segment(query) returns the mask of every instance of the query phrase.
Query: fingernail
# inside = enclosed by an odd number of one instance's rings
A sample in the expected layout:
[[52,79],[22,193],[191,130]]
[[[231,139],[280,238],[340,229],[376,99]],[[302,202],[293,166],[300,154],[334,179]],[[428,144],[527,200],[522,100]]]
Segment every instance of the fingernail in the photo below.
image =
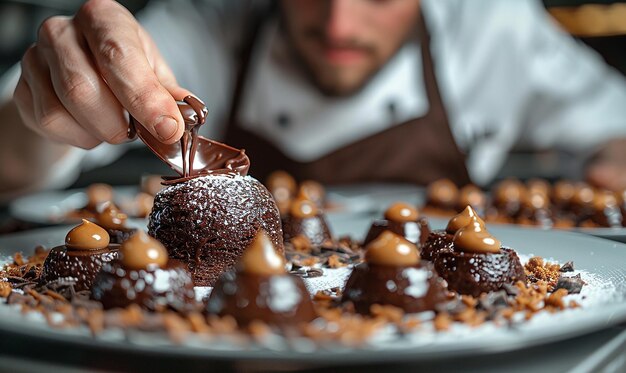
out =
[[160,116],[157,120],[154,126],[155,131],[158,137],[162,141],[166,141],[170,139],[174,136],[177,131],[177,127],[178,127],[177,123],[175,119],[169,116]]

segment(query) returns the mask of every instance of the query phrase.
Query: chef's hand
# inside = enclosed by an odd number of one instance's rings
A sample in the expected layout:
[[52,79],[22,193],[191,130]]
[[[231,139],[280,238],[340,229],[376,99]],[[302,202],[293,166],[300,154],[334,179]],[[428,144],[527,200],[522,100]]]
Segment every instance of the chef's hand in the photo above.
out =
[[626,139],[617,139],[609,142],[604,146],[589,164],[586,171],[586,175],[589,182],[597,186],[615,191],[620,192],[626,189]]
[[89,149],[102,142],[119,143],[126,141],[128,124],[125,110],[138,120],[154,135],[166,143],[172,143],[180,139],[184,130],[183,120],[175,101],[192,93],[178,86],[172,72],[159,53],[153,41],[128,10],[114,1],[106,0],[92,0],[85,3],[73,18],[60,16],[49,18],[40,26],[37,42],[27,50],[21,61],[22,73],[14,95],[14,101],[18,108],[24,124],[36,132],[54,141]]

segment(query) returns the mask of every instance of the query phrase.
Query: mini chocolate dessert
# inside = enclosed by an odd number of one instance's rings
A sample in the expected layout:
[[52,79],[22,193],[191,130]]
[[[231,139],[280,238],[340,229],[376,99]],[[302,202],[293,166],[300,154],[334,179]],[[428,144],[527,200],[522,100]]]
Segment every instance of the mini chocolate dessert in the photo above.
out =
[[467,225],[475,219],[476,221],[485,226],[484,221],[480,218],[472,207],[468,205],[463,211],[456,215],[449,221],[445,230],[435,230],[430,233],[425,243],[420,250],[421,258],[425,260],[432,261],[441,252],[448,252],[453,250],[453,240],[454,236],[458,230]]
[[312,321],[316,316],[310,296],[301,278],[287,274],[285,267],[285,260],[282,253],[278,252],[269,236],[265,232],[259,231],[244,253],[237,264],[235,270],[224,273],[217,282],[207,302],[207,313],[223,316],[228,315],[233,316],[240,326],[246,326],[256,320],[278,327],[295,326],[300,323]]
[[332,236],[330,230],[323,213],[315,203],[309,200],[297,198],[293,201],[289,210],[289,214],[282,219],[283,236],[285,242],[291,241],[293,238],[301,236],[306,238],[312,246],[320,246],[326,241],[332,240]]
[[375,220],[369,230],[363,243],[365,247],[382,233],[387,230],[402,236],[409,241],[415,244],[419,247],[423,245],[428,237],[430,230],[427,219],[419,216],[419,211],[414,207],[402,202],[398,202],[391,205],[386,211],[384,215],[384,219]]
[[86,188],[85,193],[88,201],[84,207],[68,212],[67,217],[69,219],[93,219],[97,215],[100,208],[104,203],[112,201],[114,196],[113,193],[113,189],[109,184],[95,183]]
[[516,218],[516,223],[520,225],[533,226],[538,226],[544,228],[548,228],[552,227],[553,223],[552,219],[550,199],[544,190],[535,188],[524,194],[521,203],[521,207],[517,217]]
[[326,203],[326,192],[324,186],[318,182],[311,180],[306,180],[301,182],[298,189],[297,198],[301,199],[305,199],[309,200],[313,202],[320,208],[324,208]]
[[594,204],[596,193],[594,189],[589,185],[585,183],[579,183],[575,185],[575,190],[570,202],[568,210],[576,216],[577,225],[579,225],[586,220],[591,219],[594,214]]
[[167,251],[162,244],[142,231],[138,232],[120,246],[120,258],[104,265],[94,282],[92,289],[92,298],[102,303],[105,309],[118,308],[124,308],[132,304],[136,304],[145,309],[154,311],[167,309],[184,310],[195,304],[194,284],[191,275],[184,264],[178,261],[169,259]]
[[472,184],[468,184],[460,189],[458,198],[456,206],[456,211],[461,211],[467,207],[465,206],[471,206],[474,210],[479,216],[484,216],[486,212],[488,203],[486,194],[478,187]]
[[58,282],[62,284],[73,285],[76,291],[89,290],[96,276],[104,264],[116,258],[118,254],[118,245],[110,245],[109,236],[105,229],[87,220],[83,219],[82,223],[70,230],[66,236],[64,245],[51,249],[43,265],[40,280],[45,283]]
[[282,217],[283,216],[287,215],[291,202],[295,196],[297,191],[297,184],[294,178],[288,173],[279,169],[269,175],[266,181],[266,185],[269,191],[273,196]]
[[509,248],[502,247],[500,241],[490,235],[481,222],[476,218],[472,218],[470,224],[459,229],[454,236],[452,250],[438,253],[434,258],[436,272],[448,282],[448,288],[459,293],[476,297],[481,294],[502,289],[506,285],[511,285],[517,282],[526,280],[524,269],[515,251]]
[[112,202],[105,202],[105,204],[101,206],[100,210],[95,217],[96,223],[100,226],[106,229],[109,235],[111,243],[120,244],[131,236],[138,229],[126,227],[126,222],[128,218],[126,214],[122,213]]
[[342,299],[345,302],[352,302],[356,311],[361,314],[369,314],[371,306],[375,304],[396,306],[408,313],[413,313],[431,310],[435,310],[435,306],[446,300],[445,282],[433,271],[430,263],[421,263],[417,246],[391,231],[385,231],[366,247],[365,261],[355,267],[346,283]]
[[521,209],[523,201],[527,192],[525,185],[516,179],[507,179],[500,182],[496,187],[494,191],[493,205],[497,210],[498,215],[502,218],[507,217],[511,219],[515,219],[519,213]]
[[456,213],[456,207],[459,194],[459,189],[453,182],[448,179],[441,179],[429,184],[427,190],[426,203],[423,209],[424,213],[435,216],[449,216]]
[[603,227],[610,227],[614,228],[623,226],[623,216],[620,208],[619,201],[615,194],[607,190],[603,191],[599,191],[595,193],[593,204],[593,214],[590,219],[593,225]]

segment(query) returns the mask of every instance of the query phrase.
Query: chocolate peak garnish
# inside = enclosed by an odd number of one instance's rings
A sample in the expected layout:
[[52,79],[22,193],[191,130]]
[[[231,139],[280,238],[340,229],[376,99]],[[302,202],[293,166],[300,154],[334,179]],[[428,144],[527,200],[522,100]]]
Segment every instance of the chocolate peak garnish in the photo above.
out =
[[485,222],[480,218],[472,207],[468,205],[462,212],[456,215],[450,219],[446,228],[446,232],[450,234],[455,234],[457,231],[475,221],[479,222],[484,228]]
[[125,267],[136,270],[145,269],[152,267],[158,267],[162,268],[166,266],[168,261],[168,253],[165,247],[157,240],[140,230],[123,243],[120,249],[121,262]]
[[311,180],[304,180],[300,185],[297,198],[302,199],[306,199],[312,201],[321,207],[323,205],[325,197],[325,190],[322,184],[318,182]]
[[468,205],[476,207],[484,207],[486,204],[486,195],[481,189],[476,186],[472,184],[468,184],[461,189],[459,193],[458,202],[458,206],[466,206]]
[[124,228],[127,219],[127,215],[121,212],[118,207],[111,202],[106,202],[102,205],[101,210],[96,216],[96,220],[99,225],[107,229],[115,229]]
[[255,237],[248,247],[246,248],[236,266],[239,272],[264,276],[278,275],[282,275],[286,273],[285,266],[285,258],[277,252],[271,240],[263,230],[259,230]]
[[180,142],[172,144],[164,144],[156,138],[141,124],[131,117],[129,128],[129,137],[134,138],[136,134],[148,147],[158,157],[177,173],[178,177],[169,177],[165,178],[164,184],[172,184],[185,181],[199,176],[216,175],[234,176],[238,175],[245,176],[248,171],[250,164],[244,150],[240,150],[198,135],[198,129],[205,122],[208,111],[203,103],[198,99],[192,96],[187,96],[181,101],[177,101],[178,106],[185,121],[185,131]]
[[269,191],[273,194],[278,190],[283,190],[286,192],[286,196],[289,197],[295,195],[297,188],[297,184],[294,178],[290,174],[285,171],[278,170],[273,172],[267,177],[266,181],[266,185]]
[[480,222],[478,217],[474,217],[469,224],[457,231],[453,239],[454,247],[462,251],[474,253],[496,253],[500,252],[501,242],[491,235],[486,229],[484,225]]
[[527,209],[532,210],[541,210],[546,209],[550,206],[550,201],[548,195],[543,192],[537,190],[533,190],[535,191],[530,191],[524,195],[522,199],[522,203]]
[[294,217],[302,219],[309,218],[317,216],[319,212],[317,207],[315,203],[307,199],[297,199],[292,202],[290,208],[290,215]]
[[518,180],[514,179],[508,179],[499,183],[497,187],[496,186],[495,197],[496,201],[501,205],[509,203],[519,203],[524,197],[524,195],[527,191],[526,187]]
[[400,223],[404,223],[408,222],[415,221],[419,218],[419,214],[418,210],[414,207],[408,204],[402,202],[398,202],[393,204],[386,210],[384,214],[384,218],[388,220]]
[[113,200],[113,189],[110,185],[106,184],[99,183],[95,183],[90,185],[86,190],[87,199],[87,203],[86,208],[93,211],[96,211],[98,207],[104,203]]
[[108,247],[110,240],[109,235],[105,229],[85,219],[82,219],[82,223],[70,230],[66,236],[65,241],[65,246],[71,250],[100,250]]
[[378,265],[391,266],[410,266],[418,264],[420,259],[417,247],[406,239],[390,231],[384,231],[373,241],[366,246],[365,260],[369,263]]
[[440,179],[430,184],[427,191],[427,199],[433,203],[440,206],[449,206],[455,203],[458,197],[459,191],[458,187],[449,179]]

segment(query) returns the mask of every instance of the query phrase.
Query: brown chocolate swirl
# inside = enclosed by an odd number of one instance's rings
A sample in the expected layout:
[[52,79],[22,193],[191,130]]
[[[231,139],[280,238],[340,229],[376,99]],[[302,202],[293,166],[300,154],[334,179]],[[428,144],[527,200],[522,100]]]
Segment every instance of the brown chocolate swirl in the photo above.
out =
[[216,141],[198,135],[198,128],[204,124],[208,111],[203,103],[193,96],[187,96],[181,101],[176,101],[185,121],[185,131],[181,141],[173,144],[164,144],[156,138],[141,124],[131,117],[129,128],[129,137],[134,138],[136,134],[148,147],[158,157],[176,172],[178,176],[164,178],[163,184],[173,184],[183,182],[200,176],[219,175],[227,176],[246,175],[250,166],[250,162],[244,150],[237,149]]
[[373,241],[366,246],[365,260],[369,263],[386,266],[410,266],[418,264],[420,260],[417,247],[406,239],[390,231],[386,231],[381,234]]
[[99,226],[85,219],[83,219],[81,224],[71,229],[66,236],[65,241],[65,246],[70,250],[98,250],[105,249],[110,244],[110,237],[106,230]]

